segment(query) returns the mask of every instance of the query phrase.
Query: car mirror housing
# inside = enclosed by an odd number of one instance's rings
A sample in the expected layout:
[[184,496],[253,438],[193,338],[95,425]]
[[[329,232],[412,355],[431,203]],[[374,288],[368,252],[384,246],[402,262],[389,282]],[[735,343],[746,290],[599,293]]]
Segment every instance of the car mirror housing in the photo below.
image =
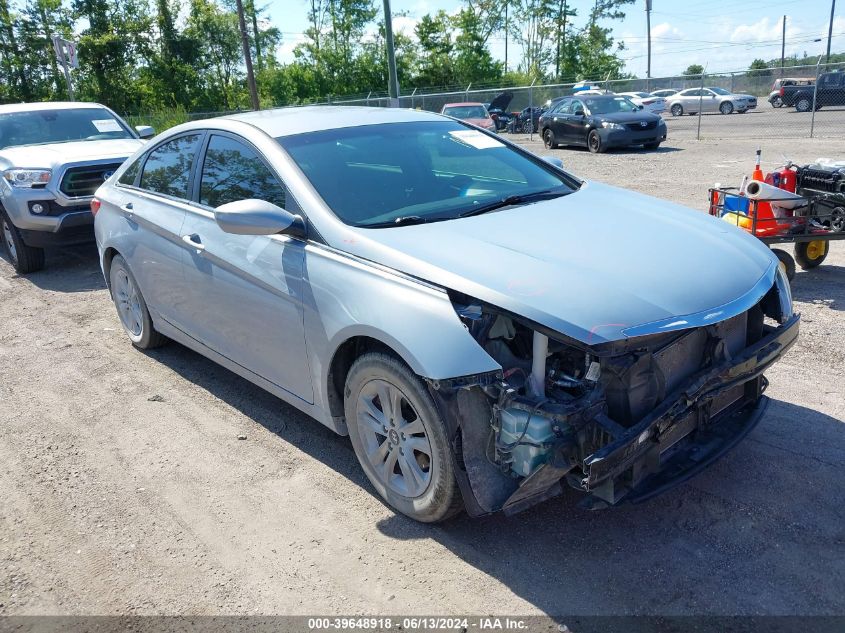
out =
[[585,111],[582,109],[577,109],[574,111],[574,115],[577,116],[585,116]]
[[563,162],[560,158],[553,156],[543,156],[543,160],[548,163],[559,169],[563,170],[564,166]]
[[134,127],[135,129],[141,139],[149,139],[155,136],[155,129],[151,126],[139,125]]
[[302,238],[305,234],[305,224],[303,218],[267,201],[256,199],[246,199],[225,204],[218,207],[214,210],[215,221],[224,232],[243,235],[263,235],[286,234]]

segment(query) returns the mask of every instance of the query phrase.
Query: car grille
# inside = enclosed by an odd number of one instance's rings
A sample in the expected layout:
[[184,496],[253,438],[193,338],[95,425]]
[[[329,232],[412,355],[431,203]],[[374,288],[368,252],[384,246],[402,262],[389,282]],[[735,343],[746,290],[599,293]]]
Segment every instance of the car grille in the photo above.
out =
[[656,128],[658,122],[652,121],[646,123],[645,127],[640,123],[631,123],[625,124],[627,128],[632,131],[643,131],[652,130]]
[[86,166],[74,167],[67,169],[62,178],[59,188],[61,192],[70,197],[92,196],[97,189],[105,181],[106,177],[115,171],[120,167],[121,163],[115,163],[92,166]]

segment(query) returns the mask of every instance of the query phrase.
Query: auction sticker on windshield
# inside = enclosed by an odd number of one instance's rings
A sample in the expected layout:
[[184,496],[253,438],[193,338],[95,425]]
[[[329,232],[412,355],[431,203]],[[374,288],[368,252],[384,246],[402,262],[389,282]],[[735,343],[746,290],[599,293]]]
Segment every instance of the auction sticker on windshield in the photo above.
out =
[[100,133],[113,132],[118,132],[123,131],[119,124],[115,119],[102,119],[100,120],[92,120],[92,123]]
[[479,131],[471,130],[459,130],[457,131],[449,131],[449,134],[457,140],[477,149],[485,149],[504,146],[504,144],[498,140]]

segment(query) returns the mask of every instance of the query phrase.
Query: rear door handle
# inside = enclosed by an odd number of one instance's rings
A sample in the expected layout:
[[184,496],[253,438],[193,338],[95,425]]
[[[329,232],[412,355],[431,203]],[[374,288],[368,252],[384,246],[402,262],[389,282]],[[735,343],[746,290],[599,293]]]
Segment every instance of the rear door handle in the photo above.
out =
[[205,250],[205,247],[202,243],[199,235],[195,234],[191,234],[182,236],[182,241],[193,248],[198,252],[201,252]]

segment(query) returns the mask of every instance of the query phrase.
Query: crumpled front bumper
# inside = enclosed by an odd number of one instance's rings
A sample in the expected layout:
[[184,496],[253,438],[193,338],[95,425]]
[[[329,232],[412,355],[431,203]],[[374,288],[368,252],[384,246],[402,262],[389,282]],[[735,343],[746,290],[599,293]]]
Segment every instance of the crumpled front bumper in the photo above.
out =
[[800,316],[794,314],[791,319],[739,354],[693,376],[671,394],[640,422],[587,458],[584,462],[580,481],[569,481],[591,494],[584,502],[588,507],[599,508],[625,501],[642,501],[668,489],[694,476],[727,452],[749,433],[761,418],[768,401],[762,394],[767,383],[762,373],[793,345],[798,336]]

